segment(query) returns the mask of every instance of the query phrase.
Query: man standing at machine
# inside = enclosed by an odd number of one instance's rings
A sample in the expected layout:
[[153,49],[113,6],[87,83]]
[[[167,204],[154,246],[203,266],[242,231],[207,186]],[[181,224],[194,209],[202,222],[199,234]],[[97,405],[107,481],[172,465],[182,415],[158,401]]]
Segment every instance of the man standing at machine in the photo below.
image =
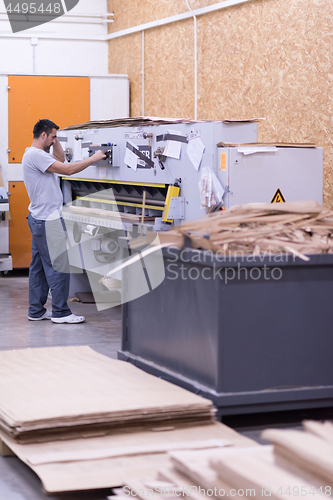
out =
[[[78,162],[66,164],[63,149],[57,137],[58,126],[50,120],[44,119],[38,121],[33,128],[33,141],[31,147],[26,149],[22,160],[24,181],[30,200],[28,221],[32,237],[32,259],[29,271],[29,304],[28,319],[34,321],[49,319],[55,323],[80,323],[85,321],[84,316],[75,316],[68,307],[69,285],[70,279],[65,226],[61,216],[62,212],[63,198],[56,174],[69,176],[79,172],[96,162],[106,157],[102,150],[98,151],[92,156]],[[52,295],[52,313],[44,307],[47,300],[49,289]],[[49,152],[53,145],[53,155]]]

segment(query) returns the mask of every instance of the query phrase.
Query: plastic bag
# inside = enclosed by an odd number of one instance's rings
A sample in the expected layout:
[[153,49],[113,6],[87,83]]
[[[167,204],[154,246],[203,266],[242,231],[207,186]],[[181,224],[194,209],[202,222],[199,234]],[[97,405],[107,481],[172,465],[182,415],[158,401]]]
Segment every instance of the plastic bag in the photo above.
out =
[[202,174],[199,183],[200,194],[201,202],[201,206],[205,208],[207,213],[213,212],[219,210],[222,205],[224,193],[224,190],[221,184],[212,168],[213,167],[204,167],[202,170]]

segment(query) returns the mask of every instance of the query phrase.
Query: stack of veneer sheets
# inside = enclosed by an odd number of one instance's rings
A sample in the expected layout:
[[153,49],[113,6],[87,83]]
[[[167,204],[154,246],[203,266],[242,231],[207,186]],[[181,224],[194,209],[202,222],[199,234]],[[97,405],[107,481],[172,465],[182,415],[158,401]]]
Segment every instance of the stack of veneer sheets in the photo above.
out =
[[277,464],[284,468],[288,468],[303,479],[314,485],[317,491],[321,491],[323,496],[331,496],[333,492],[333,426],[332,422],[327,422],[323,423],[312,421],[305,421],[303,425],[306,432],[300,432],[293,430],[278,430],[270,429],[263,432],[263,438],[271,441],[274,445],[274,455]]
[[[310,498],[331,497],[333,486],[333,424],[329,422],[321,423],[307,420],[303,425],[305,431],[268,429],[262,433],[262,437],[273,444],[268,445],[245,447],[223,447],[216,449],[170,451],[170,467],[159,471],[155,478],[131,479],[127,481],[127,491],[131,491],[143,500],[152,489],[161,498],[170,500],[179,496],[179,492],[186,492],[196,500],[205,497],[219,498],[232,497],[238,500],[245,497],[284,499],[300,496]],[[116,494],[122,495],[121,489]]]
[[128,363],[112,359],[97,353],[88,347],[54,347],[0,352],[0,450],[3,455],[15,454],[37,473],[42,481],[45,491],[50,493],[114,487],[124,485],[126,477],[142,478],[168,466],[168,451],[215,448],[234,445],[251,446],[252,442],[214,420],[215,410],[210,400],[202,398],[170,383],[148,374]]
[[164,246],[168,245],[183,248],[185,244],[197,249],[208,250],[214,253],[224,254],[231,257],[235,255],[268,255],[276,253],[290,253],[308,262],[307,254],[333,253],[333,211],[322,207],[316,201],[301,201],[299,202],[277,203],[266,204],[262,203],[254,203],[235,206],[225,211],[216,212],[195,220],[187,222],[159,236],[159,242]]

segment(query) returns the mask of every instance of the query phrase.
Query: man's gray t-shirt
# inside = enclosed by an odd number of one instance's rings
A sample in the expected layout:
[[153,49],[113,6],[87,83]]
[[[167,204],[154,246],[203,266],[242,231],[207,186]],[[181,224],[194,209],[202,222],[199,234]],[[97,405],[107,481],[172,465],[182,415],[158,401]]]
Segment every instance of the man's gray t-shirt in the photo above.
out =
[[31,147],[26,149],[22,159],[23,171],[23,178],[30,200],[29,210],[33,218],[41,220],[55,219],[60,217],[63,202],[63,198],[56,174],[46,170],[57,160],[52,155],[39,148]]

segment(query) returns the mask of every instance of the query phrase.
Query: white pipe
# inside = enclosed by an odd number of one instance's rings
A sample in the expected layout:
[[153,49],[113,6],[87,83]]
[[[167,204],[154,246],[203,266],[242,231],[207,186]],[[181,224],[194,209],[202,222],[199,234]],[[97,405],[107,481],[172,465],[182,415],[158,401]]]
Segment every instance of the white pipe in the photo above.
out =
[[58,35],[51,33],[47,34],[43,33],[38,33],[34,32],[29,34],[21,33],[0,33],[0,39],[31,39],[32,35],[38,39],[51,40],[61,40],[80,41],[85,42],[83,41],[94,42],[101,42],[105,43],[106,41],[105,36],[97,37],[86,37],[80,36],[62,35]]
[[145,114],[145,56],[145,33],[146,32],[142,31],[142,115],[144,118]]
[[186,0],[186,3],[189,9],[193,16],[194,20],[194,68],[195,76],[194,80],[195,94],[195,111],[194,115],[195,115],[194,119],[197,120],[197,78],[198,74],[197,67],[197,20],[196,16],[190,6],[188,2],[188,0]]
[[[110,24],[114,23],[114,20],[108,19],[97,19],[73,18],[75,17],[68,19],[65,15],[58,17],[60,18],[51,19],[50,21],[46,21],[44,15],[44,18],[41,14],[38,19],[45,23],[47,22],[58,23],[67,23],[84,24],[101,25]],[[4,21],[8,22],[8,18],[6,14],[3,14],[4,17],[0,17],[0,21]]]
[[[123,30],[116,32],[107,35],[106,39],[109,40],[127,35],[141,31],[146,30],[165,25],[175,22],[184,20],[192,17],[192,12],[187,12],[182,14],[177,15],[148,23],[143,24]],[[256,0],[225,0],[225,1],[192,11],[194,15],[198,16],[202,15],[219,10],[222,10],[229,7],[242,4],[251,2]]]
[[34,44],[32,45],[33,53],[33,74],[36,74],[36,45]]
[[[66,17],[72,17],[70,18],[78,17],[97,18],[105,18],[110,17],[108,16],[114,17],[114,13],[96,14],[81,13],[75,14],[65,13]],[[4,12],[0,12],[0,15],[4,15],[6,16],[8,15],[6,11]]]
[[66,14],[48,22],[56,22],[69,23],[76,22],[74,23],[97,24],[109,24],[114,23],[114,20],[108,19],[101,19],[99,20],[94,18],[90,19],[80,18],[74,18],[68,19]]

